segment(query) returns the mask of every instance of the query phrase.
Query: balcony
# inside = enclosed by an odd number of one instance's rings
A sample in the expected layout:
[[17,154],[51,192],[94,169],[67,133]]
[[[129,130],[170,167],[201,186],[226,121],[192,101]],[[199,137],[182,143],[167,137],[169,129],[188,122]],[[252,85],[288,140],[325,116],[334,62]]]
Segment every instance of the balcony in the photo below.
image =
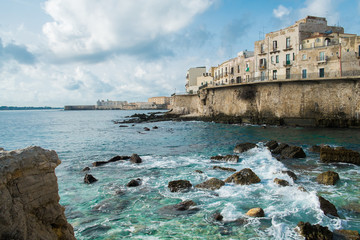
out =
[[283,62],[283,66],[288,67],[288,66],[292,66],[293,64],[294,63],[290,60],[287,60]]
[[266,68],[266,64],[260,64],[259,66],[259,70],[265,70]]
[[327,56],[318,56],[317,59],[318,64],[326,64],[326,63],[329,59],[329,57]]
[[292,47],[292,45],[287,45],[285,49],[282,50],[287,51],[294,49]]
[[271,52],[269,53],[271,54],[275,53],[279,53],[281,51],[277,48],[273,48]]

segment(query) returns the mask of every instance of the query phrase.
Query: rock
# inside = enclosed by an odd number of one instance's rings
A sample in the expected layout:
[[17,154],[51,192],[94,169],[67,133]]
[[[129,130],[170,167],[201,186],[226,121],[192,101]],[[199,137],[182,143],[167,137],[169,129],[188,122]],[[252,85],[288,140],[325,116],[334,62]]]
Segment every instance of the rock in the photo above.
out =
[[247,151],[253,148],[257,147],[257,145],[253,143],[239,143],[241,144],[237,144],[235,147],[234,152],[237,153],[242,153]]
[[90,168],[89,167],[85,167],[82,171],[90,171]]
[[247,216],[254,217],[263,217],[265,216],[264,212],[262,208],[252,208],[254,209],[250,209],[246,214]]
[[310,152],[319,153],[320,153],[321,146],[317,145],[313,145],[309,150]]
[[348,149],[342,148],[344,147],[333,148],[326,146],[325,147],[321,147],[320,152],[320,159],[322,162],[329,163],[339,162],[348,163],[359,165],[360,165],[360,153]]
[[276,178],[274,180],[275,183],[281,186],[289,186],[289,182],[285,180]]
[[289,145],[285,143],[282,143],[278,145],[275,149],[271,151],[273,154],[280,154],[282,151],[283,150],[288,147],[289,147]]
[[297,146],[288,146],[281,151],[280,156],[281,159],[285,159],[300,158],[305,158],[306,156],[306,155],[302,148]]
[[194,172],[202,174],[203,173],[205,173],[203,171],[199,170],[195,170]]
[[149,131],[151,130],[147,127],[144,127],[144,131]]
[[337,217],[339,217],[336,207],[334,205],[324,198],[320,196],[318,196],[319,201],[320,203],[320,207],[322,211],[323,211],[325,215],[331,215]]
[[218,213],[214,213],[212,217],[215,221],[222,221],[223,219],[223,217],[220,213],[216,212]]
[[93,182],[99,181],[97,179],[90,174],[86,174],[84,178],[84,182],[88,184],[95,183]]
[[303,192],[308,192],[303,186],[299,186],[298,189],[299,190]]
[[157,128],[159,127],[155,126],[151,129],[159,129]]
[[228,155],[224,156],[214,156],[210,158],[212,160],[219,161],[234,162],[236,162],[234,163],[238,162],[239,158],[239,156],[235,155]]
[[119,127],[129,127],[126,125],[119,125]]
[[343,230],[335,230],[333,234],[334,234],[334,239],[349,240],[360,240],[360,235],[358,231],[354,230],[347,230],[341,229]]
[[316,179],[319,184],[331,185],[335,185],[338,180],[340,180],[338,173],[332,171],[328,171],[323,173],[322,173],[318,175]]
[[304,223],[305,222],[299,222],[297,226],[299,229],[299,233],[307,240],[320,240],[318,239],[325,240],[332,240],[333,238],[333,233],[326,227],[324,227],[318,224],[314,225],[312,225],[308,222]]
[[232,168],[228,168],[219,166],[214,166],[213,169],[215,170],[219,169],[220,170],[228,171],[232,172],[236,172],[236,169]]
[[130,158],[130,162],[135,163],[141,163],[142,161],[142,159],[136,154],[132,154],[132,156]]
[[261,181],[259,177],[250,169],[249,168],[245,168],[240,171],[235,173],[229,177],[224,181],[227,183],[233,183],[243,185],[248,185],[258,183]]
[[226,184],[225,183],[225,182],[219,179],[215,178],[212,178],[202,183],[195,185],[196,188],[207,189],[214,190],[219,189]]
[[277,141],[273,140],[269,141],[264,145],[270,150],[270,151],[276,149],[279,145]]
[[176,180],[168,183],[168,188],[169,188],[171,192],[180,192],[189,191],[191,189],[192,185],[189,181],[185,180]]
[[97,162],[93,162],[92,165],[95,167],[101,166],[106,164],[109,162],[107,161],[95,161]]
[[116,162],[122,160],[126,160],[130,159],[130,156],[116,156],[107,161],[110,162]]
[[284,173],[291,177],[295,182],[297,180],[297,176],[294,172],[290,171],[282,171],[282,173]]
[[141,179],[139,178],[135,179],[134,179],[130,181],[127,185],[127,187],[136,187],[141,185]]
[[182,202],[181,202],[178,204],[165,206],[159,209],[160,213],[172,215],[174,215],[189,214],[197,212],[199,210],[196,208],[192,208],[197,205],[196,204],[196,203],[191,200],[187,200]]
[[62,239],[75,239],[72,226],[68,223],[64,213],[64,208],[59,203],[59,199],[57,178],[55,174],[55,168],[61,163],[55,151],[46,150],[35,146],[13,151],[1,151],[0,160],[0,239],[47,239],[51,240]]

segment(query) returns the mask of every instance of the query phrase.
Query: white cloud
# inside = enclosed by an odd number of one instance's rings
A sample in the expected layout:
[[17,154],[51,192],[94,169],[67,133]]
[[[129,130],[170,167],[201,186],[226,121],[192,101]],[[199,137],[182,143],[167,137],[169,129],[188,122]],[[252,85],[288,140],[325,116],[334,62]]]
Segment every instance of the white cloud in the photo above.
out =
[[299,10],[301,17],[305,17],[309,15],[320,17],[326,17],[327,19],[329,24],[336,24],[339,20],[339,14],[336,10],[338,5],[341,2],[337,0],[306,0],[305,5],[305,7]]
[[287,8],[282,5],[279,5],[278,8],[273,10],[273,14],[276,18],[280,18],[280,19],[284,17],[284,16],[288,16],[290,14],[291,10]]
[[44,5],[44,9],[55,21],[46,23],[43,27],[43,32],[47,37],[49,41],[49,45],[53,52],[60,56],[66,57],[88,55],[114,51],[126,51],[146,45],[165,35],[174,33],[188,25],[196,15],[202,13],[212,4],[214,0],[194,0],[190,1],[184,0],[171,1],[165,0],[138,0],[134,1],[124,0],[79,0],[75,1],[71,0],[48,0]]

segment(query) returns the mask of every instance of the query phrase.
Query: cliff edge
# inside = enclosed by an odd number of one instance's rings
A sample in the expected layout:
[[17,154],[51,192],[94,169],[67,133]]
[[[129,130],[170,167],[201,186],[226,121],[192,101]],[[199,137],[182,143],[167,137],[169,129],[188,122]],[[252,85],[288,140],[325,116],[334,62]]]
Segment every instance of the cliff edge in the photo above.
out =
[[0,239],[42,239],[46,240],[55,239],[75,239],[72,226],[68,223],[64,214],[64,208],[59,204],[59,200],[57,180],[55,173],[55,168],[61,163],[55,151],[46,150],[39,147],[32,146],[24,149],[12,151],[4,151],[0,149]]

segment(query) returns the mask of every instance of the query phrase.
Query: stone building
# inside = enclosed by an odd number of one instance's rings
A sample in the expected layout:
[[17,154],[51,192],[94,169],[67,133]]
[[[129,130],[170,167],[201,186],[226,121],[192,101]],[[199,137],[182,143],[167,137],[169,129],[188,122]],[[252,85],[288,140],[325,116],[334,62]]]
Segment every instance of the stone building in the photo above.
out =
[[107,101],[102,100],[98,100],[97,103],[96,108],[99,109],[122,109],[123,107],[124,106],[128,104],[128,102],[126,101],[117,101],[105,100]]
[[186,85],[185,85],[187,94],[188,93],[195,93],[198,91],[199,87],[197,84],[197,77],[203,76],[204,73],[206,73],[206,67],[194,67],[196,68],[191,68],[187,71],[186,80]]
[[157,104],[158,105],[169,105],[170,103],[170,97],[161,96],[159,97],[153,97],[148,99],[148,102]]

